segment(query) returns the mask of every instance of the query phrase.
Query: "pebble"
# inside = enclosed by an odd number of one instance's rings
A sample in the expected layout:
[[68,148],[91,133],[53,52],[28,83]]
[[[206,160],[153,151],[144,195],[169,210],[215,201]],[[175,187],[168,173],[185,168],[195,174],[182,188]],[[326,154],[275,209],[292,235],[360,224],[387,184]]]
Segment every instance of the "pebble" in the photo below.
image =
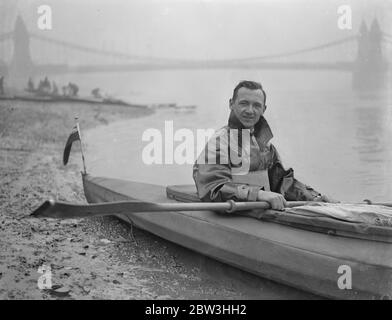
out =
[[100,239],[100,242],[106,245],[107,244],[111,243],[111,241],[107,239]]

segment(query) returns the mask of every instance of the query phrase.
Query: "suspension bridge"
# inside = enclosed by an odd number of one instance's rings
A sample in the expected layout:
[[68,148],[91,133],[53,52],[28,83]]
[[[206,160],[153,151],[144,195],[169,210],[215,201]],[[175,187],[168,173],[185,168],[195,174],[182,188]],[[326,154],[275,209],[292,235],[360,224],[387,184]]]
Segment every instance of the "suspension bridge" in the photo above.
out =
[[[376,18],[369,28],[364,21],[356,35],[291,51],[236,59],[212,60],[198,60],[174,59],[135,55],[128,53],[96,48],[57,39],[29,32],[22,18],[17,16],[13,30],[0,34],[0,72],[4,74],[28,77],[35,74],[74,73],[131,71],[136,70],[185,69],[249,68],[270,69],[334,70],[353,73],[354,76],[368,78],[373,75],[379,78],[379,74],[384,74],[388,71],[387,46],[392,46],[392,36],[382,31]],[[339,46],[350,46],[346,52],[352,52],[350,60],[326,62],[318,61],[310,61],[309,54],[327,50],[334,50]],[[39,45],[41,57],[32,57],[32,47],[38,47]],[[80,63],[82,56],[86,57],[86,63]],[[304,61],[298,60],[300,56],[309,58]],[[53,61],[48,62],[51,57],[56,57]],[[297,60],[290,61],[295,56]]]

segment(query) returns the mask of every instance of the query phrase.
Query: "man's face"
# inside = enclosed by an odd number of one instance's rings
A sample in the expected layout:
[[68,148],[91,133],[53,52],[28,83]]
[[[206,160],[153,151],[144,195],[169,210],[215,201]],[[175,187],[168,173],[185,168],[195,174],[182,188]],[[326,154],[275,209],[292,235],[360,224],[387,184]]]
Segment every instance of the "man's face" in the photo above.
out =
[[264,113],[266,107],[264,103],[264,95],[261,89],[253,90],[242,87],[237,91],[237,95],[235,101],[230,98],[230,108],[234,113],[237,118],[242,124],[246,128],[251,128],[258,122],[260,118]]

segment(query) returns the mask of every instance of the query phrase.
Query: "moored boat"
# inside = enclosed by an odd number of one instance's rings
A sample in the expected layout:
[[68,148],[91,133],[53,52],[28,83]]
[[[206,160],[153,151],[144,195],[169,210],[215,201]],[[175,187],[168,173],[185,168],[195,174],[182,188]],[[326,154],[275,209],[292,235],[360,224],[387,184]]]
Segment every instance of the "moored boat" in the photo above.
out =
[[[280,217],[274,221],[262,221],[246,216],[227,214],[221,214],[211,211],[183,211],[170,211],[134,213],[118,216],[123,220],[163,238],[210,257],[261,277],[266,278],[328,298],[361,299],[373,299],[390,298],[392,294],[392,247],[389,228],[375,228],[375,236],[367,236],[369,228],[362,228],[358,237],[353,230],[353,223],[343,223],[321,219],[316,226],[307,230],[303,221],[310,217],[300,217],[291,225],[287,225],[291,218]],[[97,203],[130,200],[136,200],[153,203],[175,203],[179,200],[187,202],[198,202],[193,186],[168,187],[116,179],[99,177],[83,174],[84,192],[89,203]],[[342,285],[342,279],[345,275],[347,281]]]

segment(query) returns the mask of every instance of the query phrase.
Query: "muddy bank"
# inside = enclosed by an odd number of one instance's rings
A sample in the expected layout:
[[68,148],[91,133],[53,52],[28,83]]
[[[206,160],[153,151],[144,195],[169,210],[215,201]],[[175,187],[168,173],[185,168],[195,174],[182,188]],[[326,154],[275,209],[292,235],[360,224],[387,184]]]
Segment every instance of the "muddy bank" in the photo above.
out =
[[[80,157],[74,156],[67,167],[62,166],[62,152],[65,141],[74,124],[74,115],[79,115],[81,128],[89,128],[121,119],[146,116],[151,112],[138,108],[131,108],[77,104],[69,105],[65,104],[35,103],[0,100],[0,299],[162,299],[291,298],[310,297],[305,294],[266,281],[259,283],[251,276],[233,282],[227,279],[238,277],[237,270],[223,268],[218,264],[140,230],[132,228],[113,217],[75,220],[37,220],[28,216],[40,203],[50,197],[60,200],[85,202],[80,176],[81,164]],[[44,265],[50,266],[52,274],[52,289],[40,290],[36,282],[41,275],[37,270]],[[230,273],[226,276],[218,277],[222,271]]]

